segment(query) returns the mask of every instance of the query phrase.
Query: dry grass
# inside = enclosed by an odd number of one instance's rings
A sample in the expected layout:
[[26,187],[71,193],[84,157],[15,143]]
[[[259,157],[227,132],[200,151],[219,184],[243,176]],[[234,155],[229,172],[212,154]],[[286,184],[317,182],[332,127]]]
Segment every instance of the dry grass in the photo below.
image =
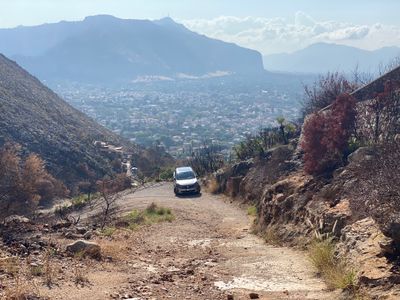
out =
[[102,251],[105,257],[110,257],[114,260],[125,260],[127,256],[123,254],[126,250],[126,245],[117,240],[113,240],[112,242],[108,241],[104,241],[100,242],[102,249]]
[[13,280],[9,282],[7,286],[6,285],[3,291],[3,294],[0,293],[1,299],[8,300],[20,300],[33,299],[39,296],[37,287],[32,280],[27,280],[28,276],[24,276],[21,266],[18,264],[14,266],[16,271],[13,274]]
[[126,231],[118,230],[114,235],[112,240],[104,239],[95,241],[101,246],[103,257],[111,257],[113,261],[115,260],[124,261],[128,259],[128,255],[132,250],[132,243],[130,237],[130,233]]
[[312,242],[309,247],[309,255],[312,263],[318,270],[330,289],[339,289],[353,291],[355,292],[357,288],[357,273],[347,265],[345,261],[336,256],[335,251],[336,246],[332,238],[328,237],[321,239],[317,239]]
[[281,238],[279,236],[275,227],[269,227],[262,233],[262,237],[265,241],[267,243],[272,245],[281,246],[282,244]]
[[20,271],[19,258],[15,257],[6,257],[8,258],[4,258],[0,259],[0,271],[1,271],[12,276],[15,276]]
[[220,189],[220,188],[219,184],[215,178],[213,178],[209,180],[207,185],[206,187],[207,191],[213,194],[218,194]]
[[35,266],[29,266],[29,269],[30,275],[35,276],[41,276],[45,273],[44,272],[43,266],[39,265]]
[[255,222],[252,227],[252,234],[256,235],[263,239],[267,244],[278,246],[282,246],[282,241],[277,231],[276,227],[272,226],[269,226],[266,228],[261,227]]
[[89,280],[87,276],[85,275],[86,271],[82,266],[81,264],[75,264],[73,272],[74,276],[74,280],[75,284],[85,285],[85,284],[89,282]]
[[54,250],[50,249],[46,251],[44,267],[44,272],[45,282],[47,286],[51,286],[53,283],[53,278],[55,277],[53,265],[51,259],[52,259],[53,251]]

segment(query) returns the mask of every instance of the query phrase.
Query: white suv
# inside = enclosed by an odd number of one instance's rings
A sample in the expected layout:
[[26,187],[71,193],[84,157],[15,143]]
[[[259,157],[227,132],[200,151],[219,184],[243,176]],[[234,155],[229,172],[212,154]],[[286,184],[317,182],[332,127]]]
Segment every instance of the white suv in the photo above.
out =
[[201,190],[200,186],[196,177],[195,173],[191,167],[180,167],[175,169],[175,171],[173,175],[174,181],[174,193],[177,195],[187,193],[191,193],[200,194]]

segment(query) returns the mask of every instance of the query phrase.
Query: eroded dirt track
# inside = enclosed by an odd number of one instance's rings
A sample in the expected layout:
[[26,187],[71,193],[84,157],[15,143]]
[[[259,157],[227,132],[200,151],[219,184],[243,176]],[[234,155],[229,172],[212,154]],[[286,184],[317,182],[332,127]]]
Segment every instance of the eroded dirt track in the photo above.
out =
[[100,264],[95,263],[85,269],[90,284],[74,288],[67,295],[68,287],[60,285],[51,290],[47,290],[46,294],[55,299],[99,299],[122,298],[147,299],[227,299],[230,294],[235,299],[250,299],[250,293],[257,293],[260,299],[337,299],[337,295],[327,291],[324,282],[315,276],[315,271],[304,253],[290,249],[271,246],[250,233],[251,221],[244,210],[229,202],[228,198],[203,193],[201,197],[174,197],[171,184],[164,184],[124,196],[120,201],[121,208],[127,212],[135,208],[143,209],[153,202],[161,206],[171,208],[176,218],[172,223],[161,223],[145,227],[131,233],[120,233],[108,240],[97,240],[113,260]]

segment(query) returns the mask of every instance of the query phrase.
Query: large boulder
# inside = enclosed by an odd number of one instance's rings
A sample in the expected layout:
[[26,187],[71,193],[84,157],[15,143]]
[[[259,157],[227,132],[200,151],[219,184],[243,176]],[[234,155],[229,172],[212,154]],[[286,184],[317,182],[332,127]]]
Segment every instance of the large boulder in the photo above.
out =
[[87,255],[88,256],[93,258],[100,259],[101,257],[101,248],[97,243],[85,241],[83,240],[78,240],[66,246],[66,251],[74,255],[79,254]]

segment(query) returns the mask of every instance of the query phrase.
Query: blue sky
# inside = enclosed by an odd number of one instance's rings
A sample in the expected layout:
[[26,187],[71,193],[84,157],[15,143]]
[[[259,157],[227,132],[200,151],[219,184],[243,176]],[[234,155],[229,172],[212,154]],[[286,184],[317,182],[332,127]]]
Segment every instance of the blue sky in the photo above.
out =
[[400,46],[400,19],[398,15],[400,8],[400,0],[339,0],[333,1],[321,0],[167,0],[0,0],[0,28],[56,22],[63,20],[80,20],[89,15],[102,14],[111,14],[120,18],[156,19],[169,15],[194,30],[214,37],[226,40],[259,50],[263,53],[290,52],[301,48],[315,42],[331,42],[359,47],[367,49],[373,49],[383,46]]

